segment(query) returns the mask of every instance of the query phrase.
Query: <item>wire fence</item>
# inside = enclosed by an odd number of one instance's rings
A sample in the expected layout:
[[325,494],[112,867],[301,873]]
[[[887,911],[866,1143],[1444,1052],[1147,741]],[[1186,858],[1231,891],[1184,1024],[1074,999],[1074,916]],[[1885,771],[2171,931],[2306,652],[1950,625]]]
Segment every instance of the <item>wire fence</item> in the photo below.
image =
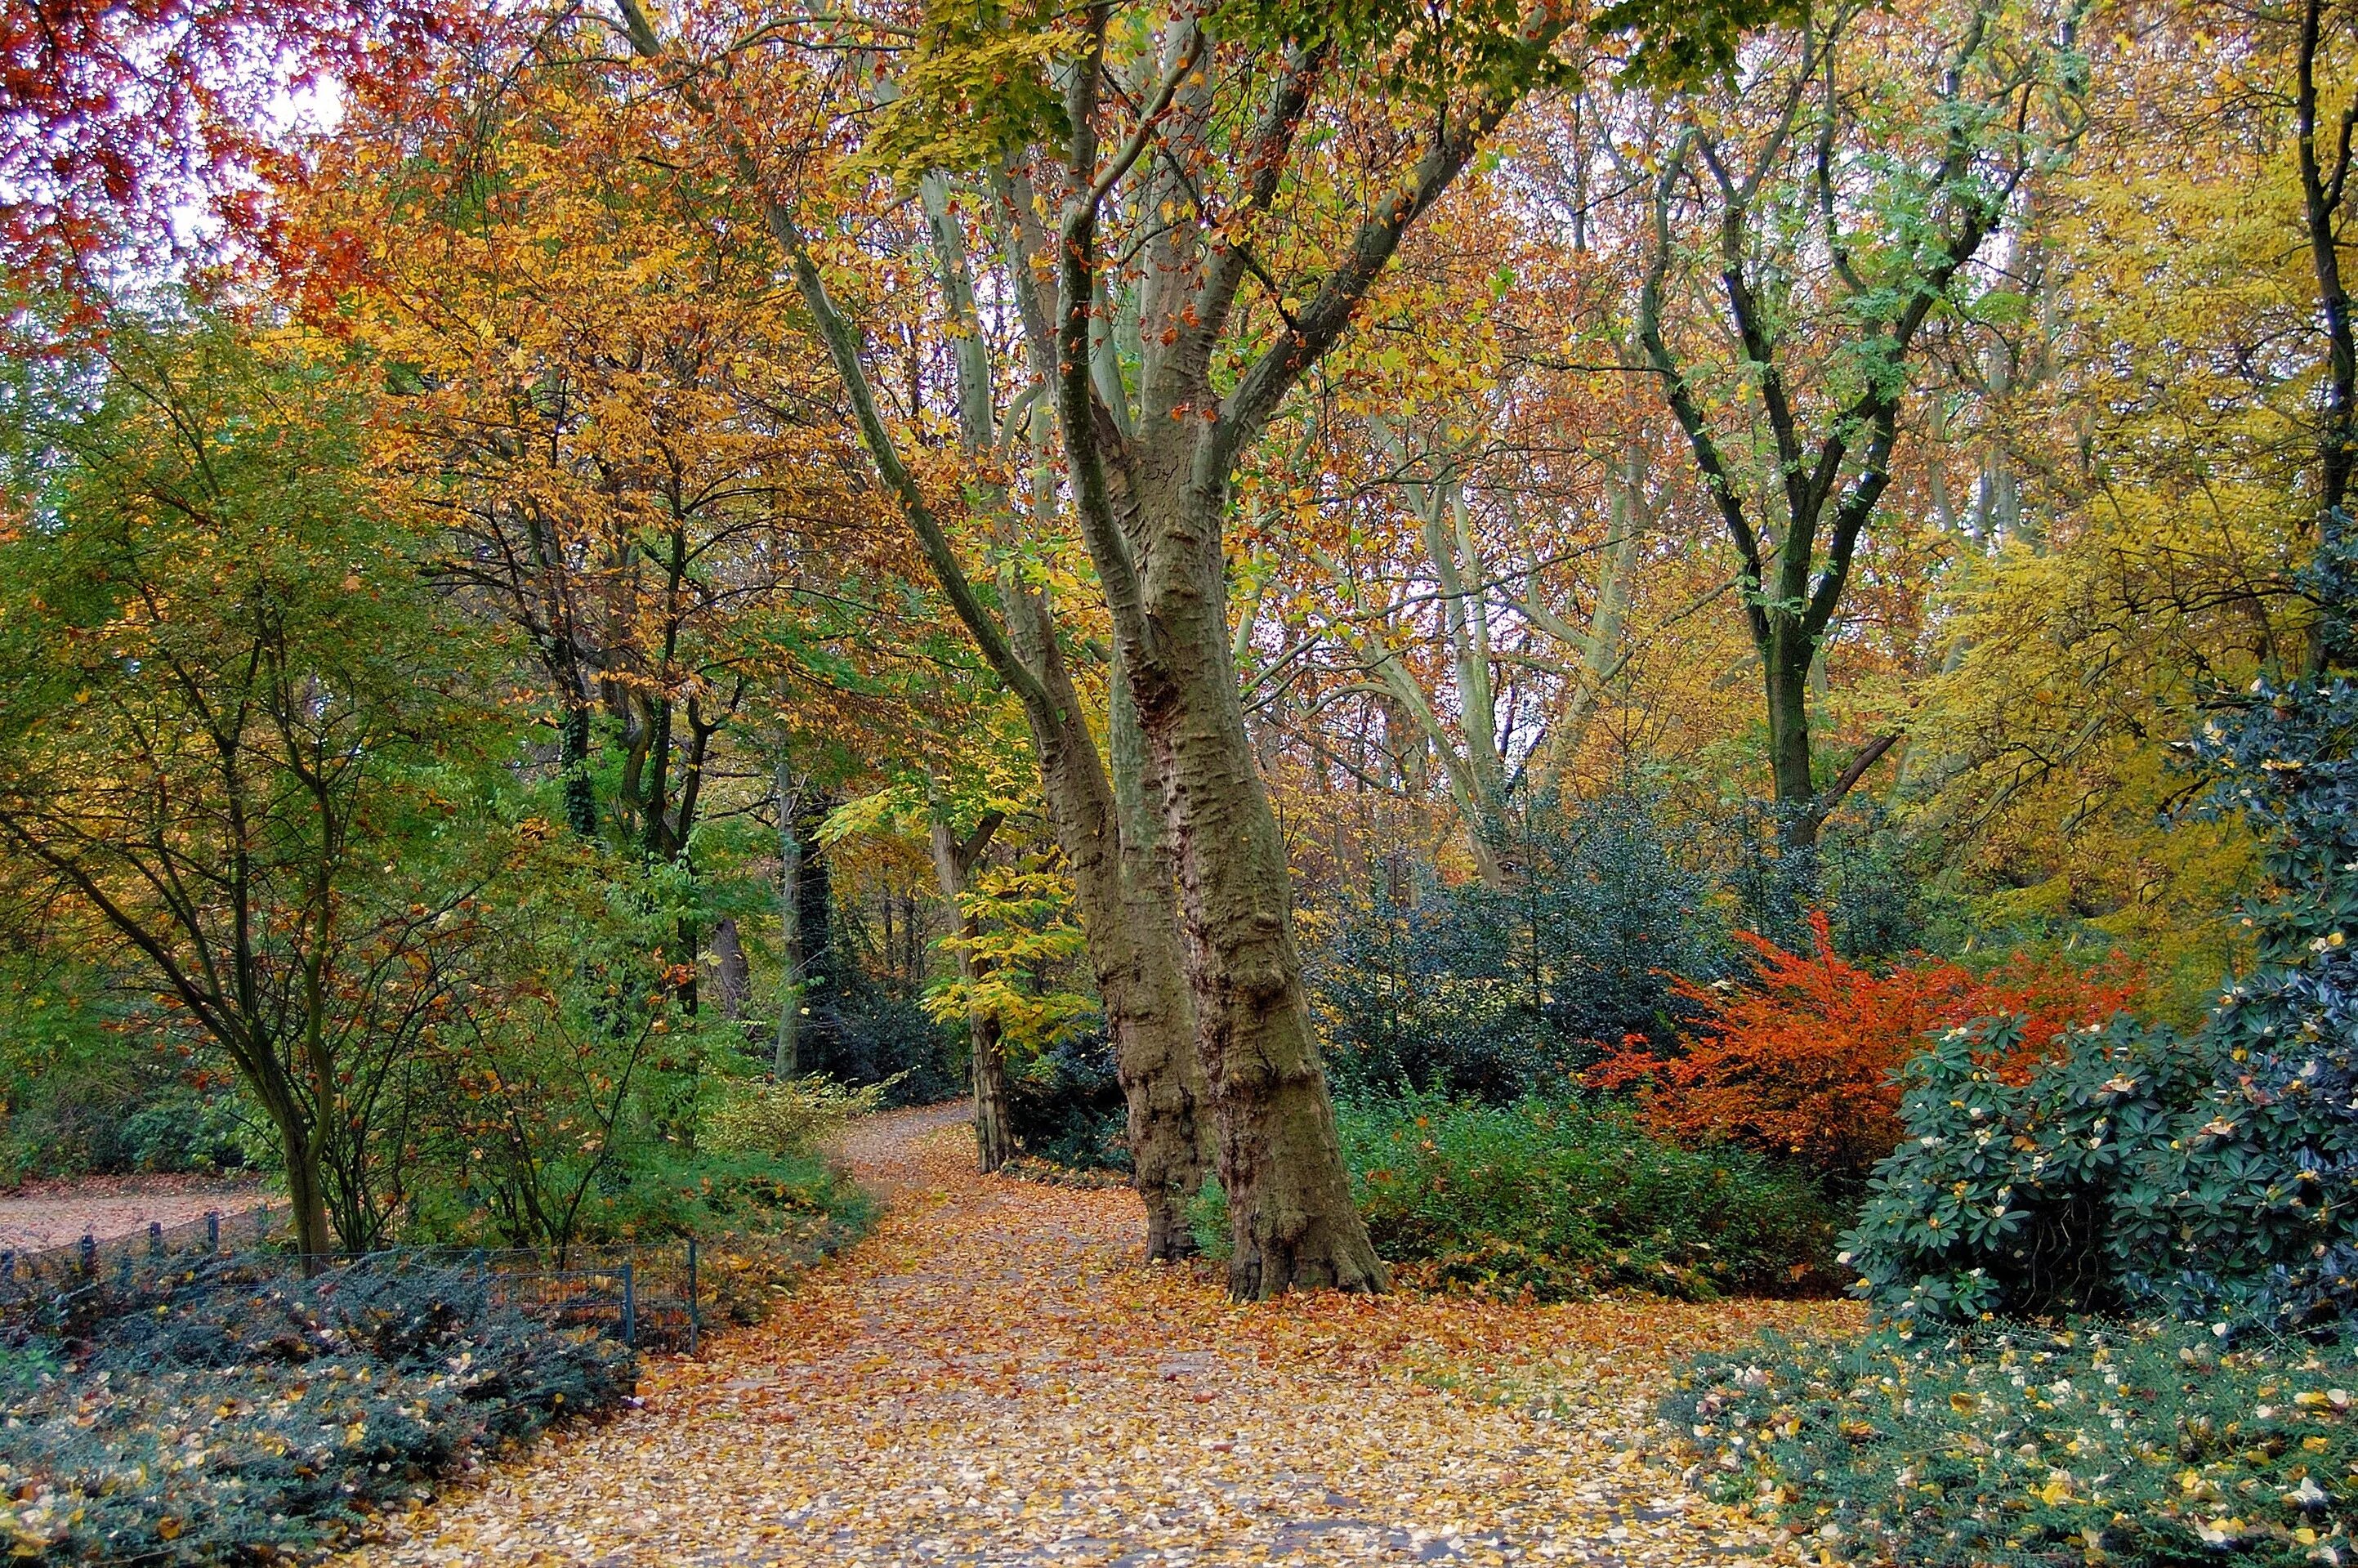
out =
[[[387,1249],[335,1257],[316,1271],[334,1279],[426,1270],[472,1276],[487,1305],[512,1308],[555,1327],[591,1330],[641,1349],[696,1352],[712,1304],[696,1238],[663,1243],[552,1249],[427,1247]],[[109,1312],[113,1304],[175,1275],[193,1280],[223,1260],[235,1260],[244,1276],[296,1275],[305,1269],[284,1204],[232,1215],[210,1212],[197,1221],[102,1238],[91,1234],[63,1247],[0,1250],[0,1323],[41,1332],[68,1334]]]

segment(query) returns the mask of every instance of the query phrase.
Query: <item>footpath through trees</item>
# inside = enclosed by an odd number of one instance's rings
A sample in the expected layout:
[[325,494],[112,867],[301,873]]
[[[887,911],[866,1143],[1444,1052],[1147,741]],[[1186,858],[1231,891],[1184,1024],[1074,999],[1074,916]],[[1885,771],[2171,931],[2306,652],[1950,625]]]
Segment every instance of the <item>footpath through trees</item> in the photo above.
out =
[[1792,1328],[1855,1312],[1828,1303],[1742,1303],[1697,1307],[1640,1299],[1552,1308],[1321,1292],[1243,1307],[1230,1303],[1217,1270],[1138,1264],[1138,1199],[1128,1191],[1080,1191],[977,1176],[964,1106],[894,1113],[859,1125],[843,1152],[892,1207],[875,1235],[822,1269],[764,1325],[720,1336],[701,1361],[656,1363],[644,1381],[644,1406],[609,1425],[556,1438],[470,1493],[416,1514],[394,1540],[351,1555],[349,1566],[416,1563],[902,1563],[1003,1564],[1457,1562],[1732,1564],[1767,1552],[1766,1530],[1682,1492],[1675,1461],[1644,1458],[1653,1401],[1671,1359],[1774,1325]]

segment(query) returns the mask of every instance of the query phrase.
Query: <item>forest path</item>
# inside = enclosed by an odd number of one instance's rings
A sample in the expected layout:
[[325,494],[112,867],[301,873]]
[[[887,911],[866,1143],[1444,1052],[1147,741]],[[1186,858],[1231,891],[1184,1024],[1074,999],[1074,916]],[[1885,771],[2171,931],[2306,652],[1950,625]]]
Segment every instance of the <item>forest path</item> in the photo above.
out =
[[[1741,1563],[1766,1548],[1755,1528],[1679,1490],[1675,1470],[1637,1454],[1665,1366],[1677,1354],[1841,1310],[1753,1302],[1705,1308],[1632,1300],[1541,1309],[1403,1296],[1371,1301],[1323,1294],[1241,1308],[1227,1302],[1217,1270],[1144,1266],[1134,1256],[1142,1227],[1134,1195],[979,1178],[959,1108],[928,1108],[870,1119],[845,1139],[841,1153],[891,1206],[875,1234],[816,1271],[768,1325],[716,1337],[702,1360],[655,1362],[642,1383],[644,1406],[606,1425],[563,1434],[348,1560],[352,1564],[1125,1564],[1447,1563]],[[1532,1389],[1556,1391],[1552,1416],[1531,1413]]]

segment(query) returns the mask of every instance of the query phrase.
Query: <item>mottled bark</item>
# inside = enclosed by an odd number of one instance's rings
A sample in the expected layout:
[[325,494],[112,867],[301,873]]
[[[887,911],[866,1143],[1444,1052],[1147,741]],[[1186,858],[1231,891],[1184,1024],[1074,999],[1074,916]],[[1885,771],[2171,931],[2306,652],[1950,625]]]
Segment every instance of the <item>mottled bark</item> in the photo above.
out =
[[1158,537],[1192,548],[1162,551],[1147,587],[1153,650],[1125,644],[1142,728],[1164,781],[1201,1057],[1218,1125],[1217,1172],[1228,1199],[1231,1225],[1230,1292],[1238,1299],[1262,1299],[1302,1286],[1380,1292],[1389,1280],[1353,1205],[1300,969],[1284,847],[1250,748],[1228,645],[1219,523],[1224,494],[1166,493]]

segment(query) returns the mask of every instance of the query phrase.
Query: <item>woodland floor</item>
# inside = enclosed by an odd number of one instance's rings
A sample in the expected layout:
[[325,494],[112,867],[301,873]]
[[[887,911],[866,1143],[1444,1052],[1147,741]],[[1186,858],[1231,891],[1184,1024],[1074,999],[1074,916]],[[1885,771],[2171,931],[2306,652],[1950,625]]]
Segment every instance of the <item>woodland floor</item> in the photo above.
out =
[[0,1197],[0,1249],[36,1250],[70,1245],[87,1234],[102,1240],[144,1232],[152,1222],[169,1227],[201,1220],[208,1211],[220,1213],[225,1221],[274,1200],[258,1182],[179,1175],[84,1176],[65,1181],[27,1183]]
[[1773,1325],[1850,1319],[1843,1306],[1753,1302],[1699,1308],[1641,1299],[1542,1309],[1403,1295],[1371,1301],[1321,1294],[1249,1308],[1229,1304],[1214,1269],[1151,1268],[1133,1260],[1140,1226],[1133,1195],[980,1178],[956,1107],[875,1117],[845,1141],[844,1157],[891,1205],[877,1233],[813,1274],[769,1324],[717,1338],[701,1360],[656,1362],[643,1379],[644,1406],[606,1425],[566,1433],[346,1559],[347,1568],[423,1563],[638,1564],[1174,1564],[1416,1563],[1742,1563],[1767,1556],[1760,1530],[1682,1491],[1675,1462],[1645,1455],[1652,1400],[1670,1358]]

